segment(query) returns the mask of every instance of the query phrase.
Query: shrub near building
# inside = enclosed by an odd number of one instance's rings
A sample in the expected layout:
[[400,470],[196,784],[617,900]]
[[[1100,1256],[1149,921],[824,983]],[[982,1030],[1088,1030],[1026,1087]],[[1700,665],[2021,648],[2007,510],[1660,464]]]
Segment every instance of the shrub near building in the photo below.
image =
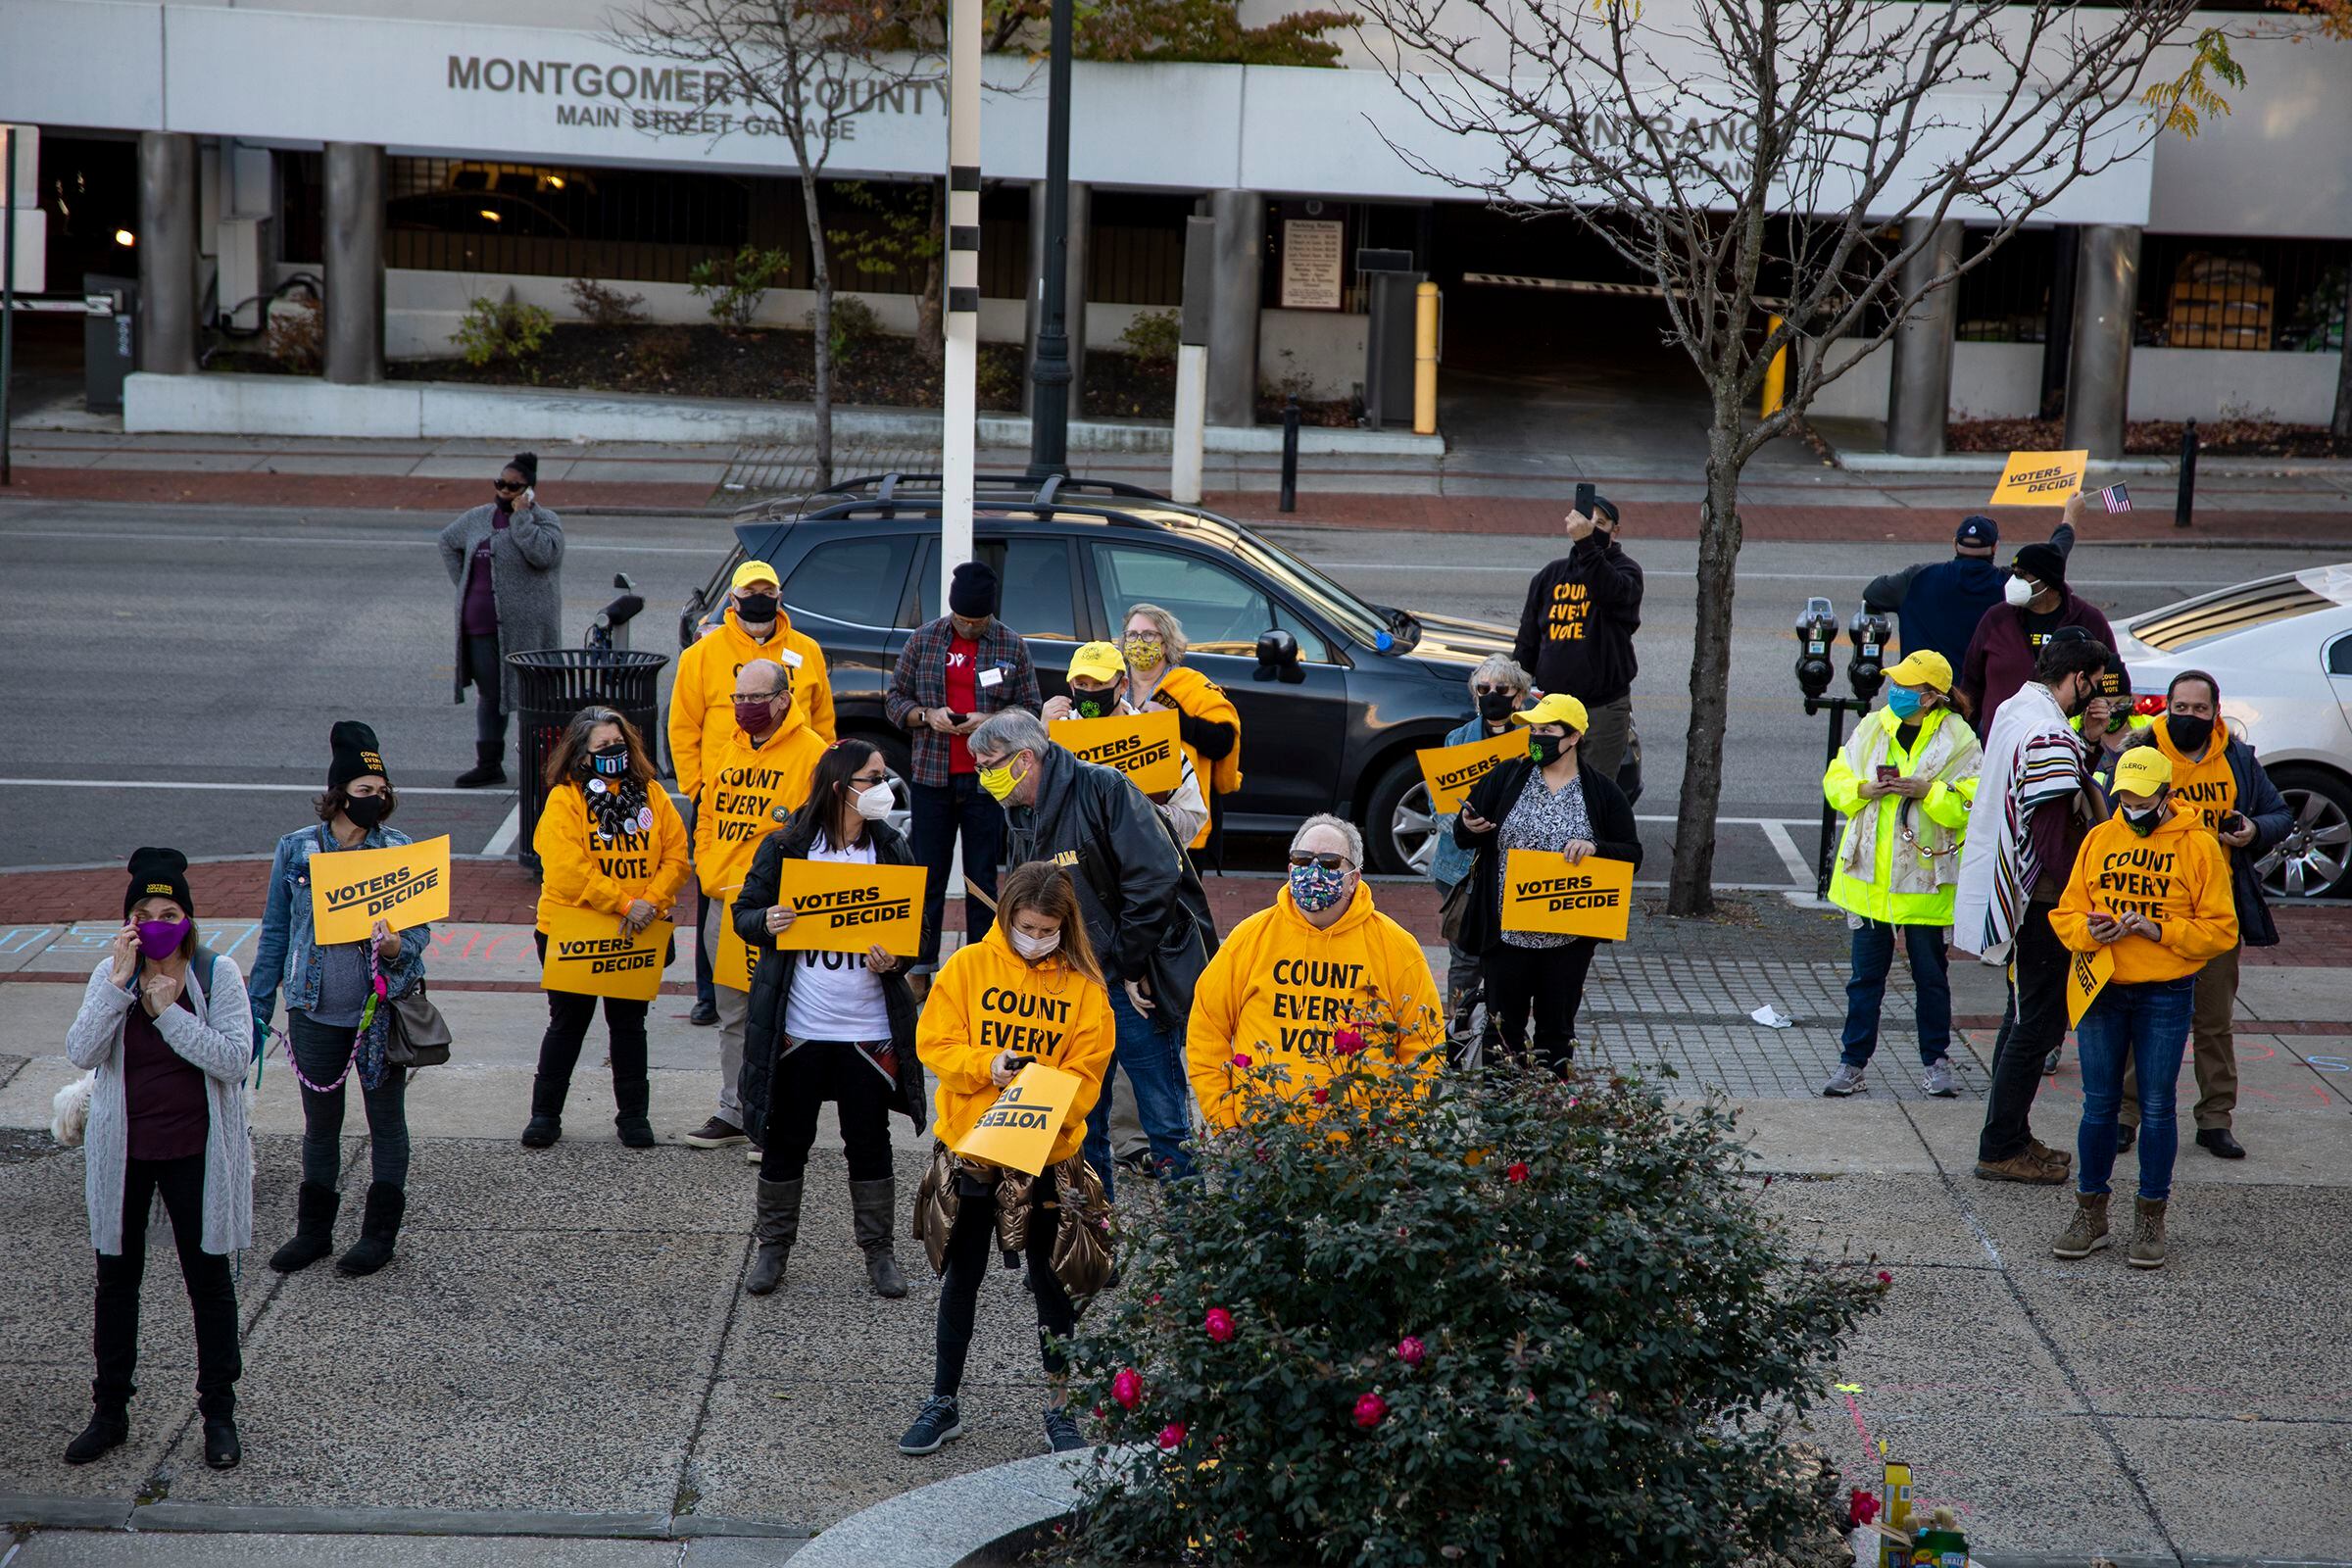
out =
[[1287,1119],[1272,1107],[1204,1147],[1212,1192],[1170,1203],[1130,1263],[1128,1289],[1076,1347],[1077,1401],[1099,1408],[1109,1439],[1086,1476],[1078,1546],[1114,1558],[1237,1562],[1720,1565],[1837,1536],[1824,1505],[1832,1479],[1785,1442],[1843,1338],[1884,1288],[1866,1270],[1801,1264],[1736,1187],[1731,1118],[1715,1107],[1670,1112],[1656,1089],[1625,1077],[1565,1082],[1505,1068],[1442,1075],[1418,1092],[1411,1076],[1356,1069]]

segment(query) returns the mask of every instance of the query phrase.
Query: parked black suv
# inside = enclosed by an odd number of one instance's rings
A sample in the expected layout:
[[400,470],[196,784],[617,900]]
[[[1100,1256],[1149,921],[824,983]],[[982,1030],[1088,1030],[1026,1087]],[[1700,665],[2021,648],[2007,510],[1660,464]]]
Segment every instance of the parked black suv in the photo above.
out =
[[[1363,825],[1373,869],[1396,873],[1427,869],[1433,826],[1413,752],[1436,745],[1468,715],[1467,676],[1482,658],[1510,651],[1511,633],[1501,626],[1369,605],[1287,552],[1234,522],[1138,487],[1105,481],[981,475],[977,488],[975,551],[1000,576],[1003,620],[1023,634],[1047,695],[1062,691],[1069,657],[1081,641],[1115,639],[1131,605],[1154,602],[1177,614],[1192,648],[1186,662],[1223,687],[1241,711],[1243,788],[1223,802],[1228,832],[1285,832],[1315,811],[1348,813]],[[940,614],[940,476],[896,474],[854,479],[819,494],[751,507],[735,517],[736,546],[683,610],[678,629],[683,647],[715,615],[737,564],[761,559],[775,566],[794,625],[826,651],[840,733],[869,736],[901,773],[907,762],[906,738],[884,717],[883,699],[895,660],[910,630]]]

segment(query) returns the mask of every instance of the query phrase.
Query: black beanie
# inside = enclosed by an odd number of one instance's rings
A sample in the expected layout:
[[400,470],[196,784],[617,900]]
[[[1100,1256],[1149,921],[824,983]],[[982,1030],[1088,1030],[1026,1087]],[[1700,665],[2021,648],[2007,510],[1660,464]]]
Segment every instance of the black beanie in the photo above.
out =
[[336,722],[330,729],[331,757],[326,785],[330,791],[341,788],[355,779],[368,774],[383,776],[389,785],[388,771],[379,754],[375,735],[370,726],[361,722],[347,720]]
[[171,848],[143,847],[134,851],[128,860],[128,880],[123,903],[123,912],[126,918],[133,906],[144,899],[157,896],[171,897],[192,919],[197,912],[186,876],[187,859],[181,852]]
[[2013,570],[2033,578],[2047,588],[2063,590],[2065,585],[2066,557],[2054,544],[2036,542],[2018,547],[2012,562]]
[[949,595],[949,607],[954,613],[971,619],[979,619],[994,614],[998,604],[999,584],[997,576],[989,566],[979,562],[966,562],[954,569]]
[[538,460],[535,454],[527,451],[517,453],[513,459],[509,466],[520,473],[526,486],[535,488]]

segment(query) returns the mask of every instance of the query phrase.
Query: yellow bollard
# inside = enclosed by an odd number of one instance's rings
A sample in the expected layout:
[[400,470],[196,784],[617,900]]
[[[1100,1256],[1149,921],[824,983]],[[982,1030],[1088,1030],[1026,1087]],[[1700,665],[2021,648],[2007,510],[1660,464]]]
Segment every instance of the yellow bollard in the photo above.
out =
[[[1769,417],[1780,410],[1785,400],[1788,348],[1785,344],[1774,356],[1768,368],[1761,391],[1760,417]],[[1781,318],[1774,316],[1768,318],[1768,331],[1777,331],[1783,323]]]
[[1413,429],[1415,433],[1427,435],[1437,433],[1437,389],[1440,290],[1434,282],[1424,281],[1416,289],[1416,348]]

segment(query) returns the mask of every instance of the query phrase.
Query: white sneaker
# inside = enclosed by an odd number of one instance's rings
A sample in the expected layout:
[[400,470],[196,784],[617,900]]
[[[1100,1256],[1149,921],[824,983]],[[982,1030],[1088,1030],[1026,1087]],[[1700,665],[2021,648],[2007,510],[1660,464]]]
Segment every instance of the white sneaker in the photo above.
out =
[[1940,1098],[1955,1098],[1961,1093],[1963,1085],[1948,1057],[1939,1057],[1925,1068],[1922,1083],[1923,1089],[1931,1096]]
[[1823,1096],[1831,1098],[1843,1098],[1867,1091],[1864,1080],[1865,1069],[1841,1062],[1821,1090]]

